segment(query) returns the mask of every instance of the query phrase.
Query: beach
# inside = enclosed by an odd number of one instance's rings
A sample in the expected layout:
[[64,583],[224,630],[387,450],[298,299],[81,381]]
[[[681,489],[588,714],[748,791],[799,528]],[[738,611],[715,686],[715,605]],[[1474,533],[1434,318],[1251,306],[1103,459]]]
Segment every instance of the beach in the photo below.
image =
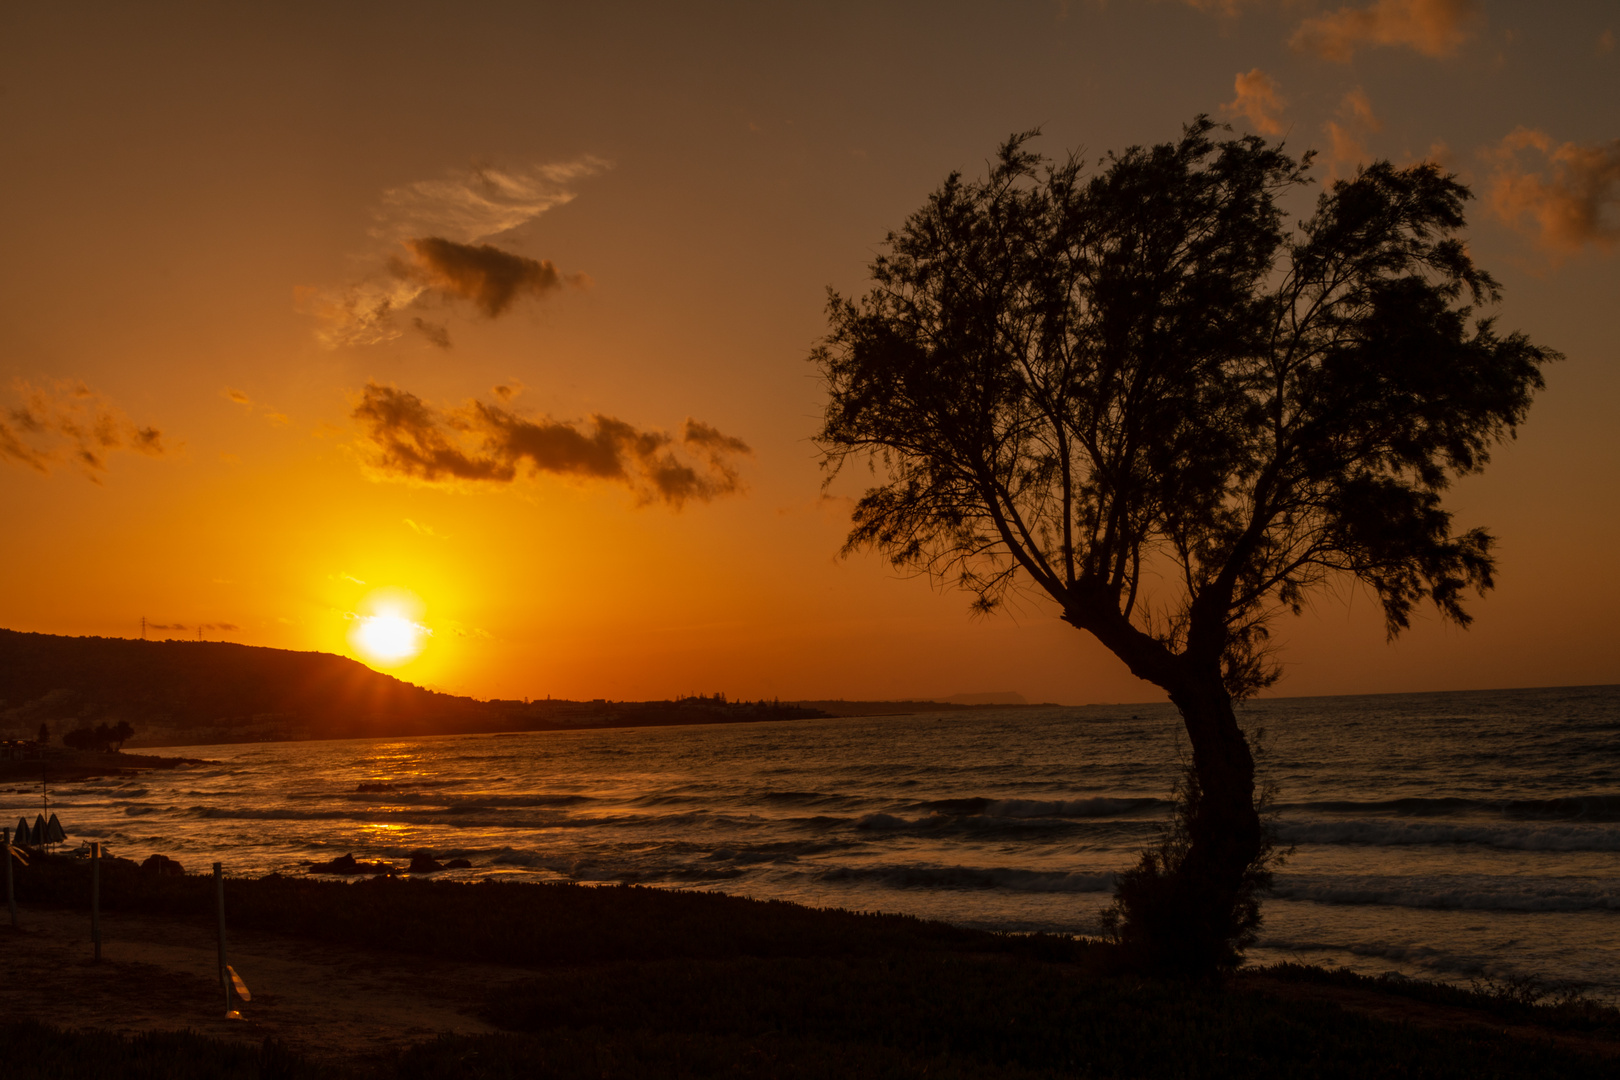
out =
[[[29,1021],[141,1039],[182,1031],[170,1052],[193,1056],[272,1048],[297,1066],[277,1075],[464,1076],[470,1054],[490,1067],[480,1075],[601,1075],[1192,1076],[1269,1075],[1604,1076],[1620,1054],[1620,1028],[1612,1011],[1533,1009],[1507,1001],[1295,969],[1250,972],[1224,987],[1152,982],[1112,968],[1105,950],[1060,939],[1005,937],[896,917],[813,911],[793,905],[637,888],[371,881],[352,885],[278,879],[228,881],[230,963],[249,985],[253,1000],[232,1002],[241,1017],[226,1019],[210,911],[213,882],[199,875],[157,878],[114,863],[103,877],[102,960],[93,961],[82,863],[50,859],[20,874],[20,930],[0,926],[7,976],[0,993],[15,1057],[41,1038]],[[486,913],[481,926],[463,925],[472,910]],[[7,1075],[97,1075],[22,1070]],[[465,932],[419,933],[436,924]]]

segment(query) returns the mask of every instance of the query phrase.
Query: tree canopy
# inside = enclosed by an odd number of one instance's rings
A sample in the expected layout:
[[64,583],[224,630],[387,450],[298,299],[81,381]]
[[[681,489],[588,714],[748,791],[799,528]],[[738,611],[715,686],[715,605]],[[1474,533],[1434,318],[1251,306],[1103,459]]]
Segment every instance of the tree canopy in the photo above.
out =
[[1286,230],[1280,198],[1308,182],[1308,164],[1255,137],[1216,142],[1212,122],[1200,118],[1178,142],[1109,155],[1089,178],[1078,156],[1053,164],[1028,151],[1029,133],[1007,141],[985,181],[951,177],[888,243],[870,270],[875,288],[858,300],[830,297],[830,332],[814,353],[830,392],[820,443],[835,471],[853,455],[875,454],[887,475],[856,504],[850,546],[876,546],[897,564],[961,583],[987,611],[1018,581],[1055,598],[1068,620],[1099,635],[1142,676],[1163,685],[1162,664],[1177,656],[1224,660],[1227,688],[1244,696],[1276,677],[1260,647],[1268,621],[1335,573],[1356,578],[1379,595],[1391,635],[1406,627],[1415,604],[1430,599],[1445,617],[1466,624],[1465,592],[1492,586],[1492,536],[1478,527],[1458,532],[1440,499],[1451,478],[1483,467],[1492,445],[1522,422],[1550,352],[1475,315],[1472,305],[1498,300],[1498,283],[1474,265],[1459,237],[1467,188],[1429,162],[1401,169],[1382,161],[1322,192],[1312,218]]

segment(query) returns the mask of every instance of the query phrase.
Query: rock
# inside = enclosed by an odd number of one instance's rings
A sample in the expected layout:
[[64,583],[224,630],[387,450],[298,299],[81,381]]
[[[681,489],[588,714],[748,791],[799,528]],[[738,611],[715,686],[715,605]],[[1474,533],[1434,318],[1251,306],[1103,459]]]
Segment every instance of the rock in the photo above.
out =
[[471,868],[472,864],[465,858],[455,858],[444,864],[444,869],[464,869]]
[[182,876],[185,872],[182,864],[175,860],[155,852],[140,864],[140,870],[145,873],[157,876]]
[[311,863],[306,872],[314,874],[362,875],[389,875],[395,873],[397,868],[390,863],[379,861],[372,862],[357,860],[350,853],[333,859],[326,863]]
[[431,873],[444,869],[443,865],[434,859],[431,850],[422,849],[412,853],[410,865],[408,869],[408,873]]

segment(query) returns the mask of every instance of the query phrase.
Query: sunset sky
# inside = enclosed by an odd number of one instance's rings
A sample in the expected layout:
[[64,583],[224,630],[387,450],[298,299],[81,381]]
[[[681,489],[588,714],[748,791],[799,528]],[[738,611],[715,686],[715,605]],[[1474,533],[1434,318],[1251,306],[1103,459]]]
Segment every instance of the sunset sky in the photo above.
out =
[[[1318,177],[1349,174],[1359,161],[1437,159],[1472,186],[1470,250],[1505,285],[1499,323],[1563,353],[1518,440],[1451,492],[1459,526],[1488,525],[1500,538],[1499,585],[1466,633],[1426,617],[1391,645],[1372,599],[1348,589],[1281,625],[1288,695],[1620,682],[1620,312],[1620,12],[1612,2],[1125,0],[988,4],[426,4],[5,5],[0,11],[0,121],[6,258],[0,274],[0,627],[69,635],[182,637],[347,653],[414,682],[482,697],[657,698],[721,690],[735,697],[894,697],[1006,690],[1061,703],[1153,700],[1160,695],[1037,600],[987,620],[968,617],[968,596],[895,575],[876,554],[838,557],[858,473],[824,492],[814,444],[824,391],[805,357],[825,328],[825,289],[858,294],[881,243],[953,169],[976,175],[1006,135],[1038,126],[1048,154],[1167,141],[1200,112],[1319,153]],[[383,611],[431,631],[415,658],[389,666],[354,633]]]

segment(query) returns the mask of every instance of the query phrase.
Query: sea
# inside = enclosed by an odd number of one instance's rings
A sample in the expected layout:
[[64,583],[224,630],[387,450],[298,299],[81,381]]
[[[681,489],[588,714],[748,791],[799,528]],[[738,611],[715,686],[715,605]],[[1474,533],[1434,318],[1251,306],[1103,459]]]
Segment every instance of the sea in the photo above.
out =
[[[297,874],[337,855],[404,863],[419,848],[473,864],[440,877],[639,885],[782,899],[813,906],[904,913],[997,931],[1096,935],[1117,874],[1158,838],[1189,751],[1172,706],[1141,704],[973,710],[768,723],[209,746],[164,750],[208,761],[178,770],[57,785],[0,785],[0,821],[39,814],[45,793],[74,844],[97,839],[113,854],[140,860],[159,852],[198,872],[219,860],[231,875]],[[1260,779],[1272,789],[1272,823],[1289,856],[1278,873],[1251,963],[1291,961],[1463,985],[1532,985],[1620,1002],[1620,686],[1254,700],[1240,708],[1240,721],[1259,748]]]

